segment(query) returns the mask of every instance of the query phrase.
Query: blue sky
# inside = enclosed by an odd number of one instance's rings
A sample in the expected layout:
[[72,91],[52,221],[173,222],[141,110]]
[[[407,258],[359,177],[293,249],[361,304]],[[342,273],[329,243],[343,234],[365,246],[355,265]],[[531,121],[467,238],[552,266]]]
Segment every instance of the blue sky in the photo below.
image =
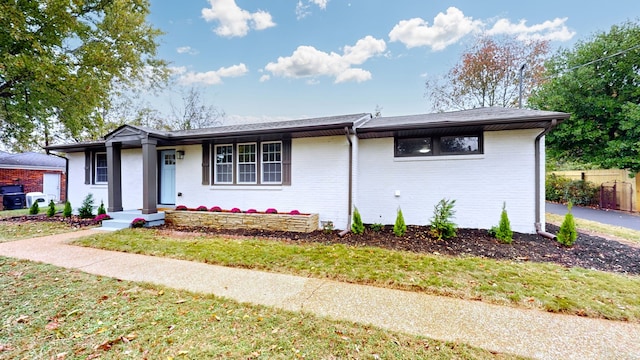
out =
[[[225,0],[179,1],[151,0],[150,22],[165,33],[160,39],[160,56],[170,62],[177,89],[195,87],[201,90],[207,103],[217,106],[226,113],[226,122],[296,119],[376,111],[378,105],[384,116],[428,113],[432,107],[424,96],[425,76],[444,75],[458,60],[461,53],[478,33],[510,34],[522,38],[542,38],[551,40],[552,49],[572,47],[576,43],[626,20],[637,20],[640,16],[639,0],[581,1],[483,1],[399,0],[395,1],[369,0],[297,0],[287,1]],[[157,104],[180,103],[176,91],[167,91],[151,101]]]

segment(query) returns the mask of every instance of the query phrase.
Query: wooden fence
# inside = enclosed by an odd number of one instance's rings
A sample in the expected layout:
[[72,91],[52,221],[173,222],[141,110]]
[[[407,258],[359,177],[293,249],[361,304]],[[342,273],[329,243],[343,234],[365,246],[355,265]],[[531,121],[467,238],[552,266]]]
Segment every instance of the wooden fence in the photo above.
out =
[[606,189],[611,189],[615,183],[616,191],[616,207],[618,210],[631,211],[635,212],[640,210],[638,199],[640,199],[640,173],[636,174],[633,178],[629,176],[630,174],[628,171],[615,169],[601,169],[597,170],[588,170],[556,171],[550,172],[547,174],[555,174],[559,176],[563,176],[575,180],[584,180]]

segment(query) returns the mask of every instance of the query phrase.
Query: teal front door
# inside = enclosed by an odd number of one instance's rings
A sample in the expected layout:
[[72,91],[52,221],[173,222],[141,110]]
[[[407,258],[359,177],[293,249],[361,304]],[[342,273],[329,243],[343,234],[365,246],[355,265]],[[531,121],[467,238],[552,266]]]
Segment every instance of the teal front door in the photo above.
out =
[[159,168],[159,204],[171,205],[175,205],[176,189],[176,183],[175,179],[176,171],[176,155],[175,150],[161,150],[159,158],[160,165]]

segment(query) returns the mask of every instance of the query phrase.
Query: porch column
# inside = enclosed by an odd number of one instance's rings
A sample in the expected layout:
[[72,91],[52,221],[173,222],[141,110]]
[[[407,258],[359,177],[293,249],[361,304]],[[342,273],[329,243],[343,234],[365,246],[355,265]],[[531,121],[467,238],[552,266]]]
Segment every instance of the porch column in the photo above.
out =
[[157,141],[153,139],[146,138],[141,141],[142,145],[143,167],[143,182],[142,186],[143,196],[143,201],[142,214],[148,214],[157,213],[157,153],[156,147]]
[[107,162],[107,170],[108,192],[108,212],[117,212],[123,210],[122,203],[121,167],[121,143],[106,142]]

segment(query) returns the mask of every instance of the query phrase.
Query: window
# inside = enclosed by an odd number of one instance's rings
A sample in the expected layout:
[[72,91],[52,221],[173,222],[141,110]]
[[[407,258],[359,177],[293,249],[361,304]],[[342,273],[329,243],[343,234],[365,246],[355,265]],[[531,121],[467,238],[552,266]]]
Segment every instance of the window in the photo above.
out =
[[106,153],[95,153],[95,163],[94,184],[104,184],[108,182],[107,161],[107,157]]
[[256,143],[250,144],[237,144],[238,162],[238,183],[249,183],[253,184],[257,182],[257,164]]
[[225,184],[229,184],[233,183],[233,145],[215,145],[215,165],[214,169],[215,173],[214,180],[215,178],[215,183]]
[[262,143],[262,183],[282,183],[282,142],[270,142],[268,143]]
[[396,138],[395,142],[394,157],[401,157],[436,156],[449,155],[456,155],[479,154],[483,153],[482,146],[482,135],[451,135],[449,136],[415,137],[416,138]]
[[[291,179],[291,140],[271,141],[247,143],[225,144],[216,144],[210,147],[206,144],[203,145],[203,159],[209,164],[208,149],[211,149],[213,171],[211,172],[213,179],[212,183],[216,185],[250,185],[254,184],[263,185],[290,185]],[[203,163],[203,184],[210,184],[204,173],[207,169],[207,165]]]

